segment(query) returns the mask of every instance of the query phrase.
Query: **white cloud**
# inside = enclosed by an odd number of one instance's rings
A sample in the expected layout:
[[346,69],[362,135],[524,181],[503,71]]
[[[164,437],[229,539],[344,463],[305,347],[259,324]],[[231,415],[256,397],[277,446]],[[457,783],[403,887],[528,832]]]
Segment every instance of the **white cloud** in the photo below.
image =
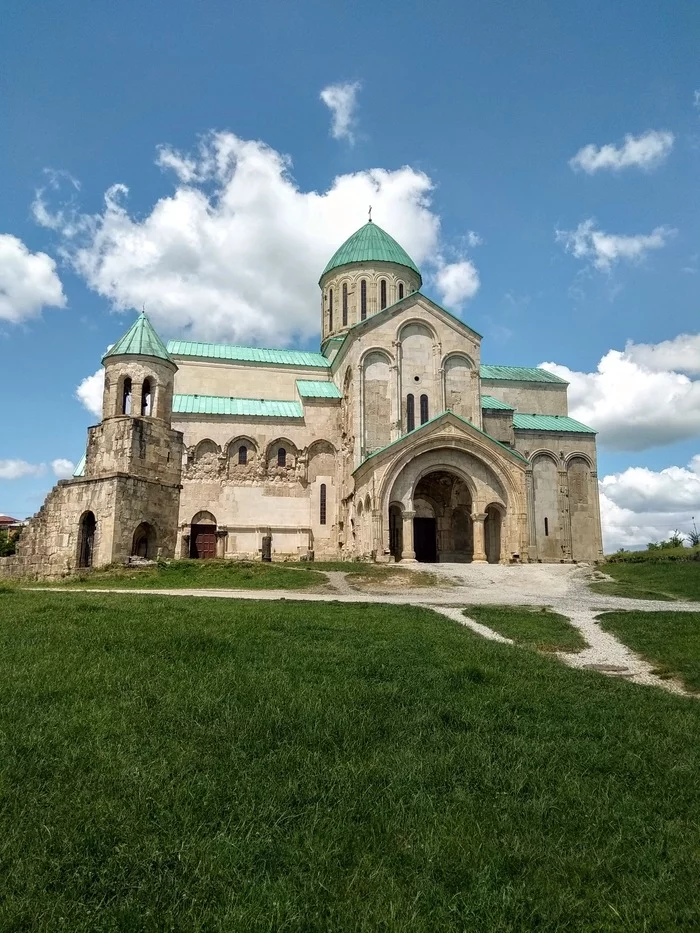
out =
[[40,475],[44,472],[45,468],[43,464],[32,464],[20,459],[0,459],[0,479],[5,480],[13,480],[28,476],[36,476]]
[[[128,192],[124,185],[113,185],[106,193],[104,211],[94,216],[69,214],[61,241],[66,257],[92,290],[109,299],[118,310],[147,308],[153,323],[162,333],[202,339],[281,346],[317,336],[319,323],[317,281],[322,268],[341,243],[366,221],[365,206],[372,203],[374,221],[396,237],[416,262],[440,272],[450,294],[473,295],[477,271],[458,253],[453,264],[468,263],[461,269],[444,271],[439,218],[431,208],[432,181],[426,174],[406,166],[395,170],[373,169],[336,177],[326,191],[301,191],[291,176],[289,159],[259,141],[246,141],[230,133],[213,133],[204,138],[195,154],[183,154],[162,146],[157,163],[176,174],[176,189],[144,213],[130,214],[125,203]],[[58,215],[43,205],[50,221]]]
[[71,478],[75,468],[75,464],[70,460],[62,458],[56,458],[51,463],[51,467],[54,474],[57,478],[62,479]]
[[694,96],[693,103],[695,108],[700,109],[700,89],[696,89],[694,92]]
[[693,527],[693,516],[700,515],[700,455],[696,455],[686,467],[671,466],[656,472],[646,468],[632,467],[622,472],[606,476],[600,481],[601,503],[601,519],[606,552],[610,552],[622,547],[640,547],[651,541],[666,540],[676,529],[686,534]]
[[484,241],[480,235],[471,229],[467,234],[467,242],[470,247],[476,247],[482,245]]
[[475,295],[480,286],[478,271],[471,261],[465,259],[439,266],[435,278],[435,283],[440,293],[443,302],[447,305],[458,306]]
[[585,145],[568,163],[576,171],[581,170],[589,174],[602,170],[618,171],[631,167],[637,167],[648,171],[660,165],[670,155],[674,142],[674,134],[668,131],[650,130],[636,137],[627,133],[621,145],[606,144],[598,148],[593,144]]
[[17,323],[39,315],[43,307],[65,307],[66,301],[61,282],[56,272],[56,262],[44,252],[31,253],[25,244],[15,236],[8,234],[0,234],[0,320]]
[[589,259],[594,267],[600,271],[609,272],[615,263],[621,260],[640,262],[649,251],[662,248],[677,231],[664,226],[657,227],[649,234],[628,235],[610,234],[596,228],[596,221],[592,218],[580,223],[574,231],[556,230],[556,240],[564,245],[565,249],[578,259]]
[[693,380],[686,373],[700,373],[700,336],[691,334],[655,345],[627,343],[624,351],[611,350],[601,359],[595,372],[579,372],[549,361],[539,365],[569,381],[569,408],[571,416],[598,430],[600,446],[619,451],[638,451],[700,436],[700,380]]
[[100,419],[102,415],[102,406],[104,383],[104,368],[100,367],[96,372],[91,375],[84,378],[76,388],[75,396],[83,405],[87,410]]
[[355,142],[354,131],[356,120],[357,96],[361,86],[360,82],[347,82],[327,86],[320,92],[320,98],[330,110],[332,115],[331,134],[335,139],[345,139],[351,144]]
[[654,372],[662,372],[671,370],[692,375],[700,375],[700,334],[682,334],[673,339],[664,341],[658,344],[635,344],[630,341],[625,348],[625,355],[629,358]]

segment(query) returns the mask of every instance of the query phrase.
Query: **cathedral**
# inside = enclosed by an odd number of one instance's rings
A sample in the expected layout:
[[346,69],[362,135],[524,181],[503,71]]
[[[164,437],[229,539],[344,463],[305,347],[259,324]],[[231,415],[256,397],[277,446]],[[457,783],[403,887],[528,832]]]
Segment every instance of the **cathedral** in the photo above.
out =
[[84,567],[127,562],[130,558],[339,559],[414,562],[592,562],[602,557],[595,431],[568,416],[567,382],[540,368],[481,364],[481,335],[423,293],[421,271],[395,239],[370,220],[339,247],[321,274],[321,352],[261,348],[174,340],[165,345],[144,313],[106,354],[102,421],[88,430],[87,450],[72,479],[60,481],[24,530],[16,556],[0,559],[0,576],[56,577]]

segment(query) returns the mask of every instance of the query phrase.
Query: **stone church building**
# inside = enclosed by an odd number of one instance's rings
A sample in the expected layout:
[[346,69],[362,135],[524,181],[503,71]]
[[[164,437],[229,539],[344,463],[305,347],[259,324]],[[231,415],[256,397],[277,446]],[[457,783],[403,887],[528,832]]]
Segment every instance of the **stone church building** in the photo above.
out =
[[22,534],[18,555],[0,561],[0,573],[55,576],[82,567],[124,562],[130,557],[260,558],[263,547],[271,547],[272,558],[371,559],[386,561],[562,562],[598,560],[602,555],[594,430],[567,416],[567,382],[542,369],[481,364],[481,335],[421,292],[421,273],[401,245],[370,220],[339,248],[321,274],[321,352],[257,348],[176,340],[165,346],[143,313],[104,358],[105,377],[102,422],[88,429],[87,451],[73,479],[59,482]]

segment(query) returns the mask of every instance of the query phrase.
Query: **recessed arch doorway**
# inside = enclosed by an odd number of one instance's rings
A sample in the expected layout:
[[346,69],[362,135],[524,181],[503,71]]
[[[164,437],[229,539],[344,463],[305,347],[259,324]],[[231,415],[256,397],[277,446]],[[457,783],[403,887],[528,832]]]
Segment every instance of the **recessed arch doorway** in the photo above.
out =
[[473,559],[472,495],[466,481],[455,473],[446,469],[436,469],[420,477],[413,492],[413,501],[415,516],[413,520],[415,558],[420,562],[469,562]]
[[190,528],[190,557],[197,559],[211,559],[216,557],[216,540],[217,524],[215,516],[207,511],[200,511],[193,517]]

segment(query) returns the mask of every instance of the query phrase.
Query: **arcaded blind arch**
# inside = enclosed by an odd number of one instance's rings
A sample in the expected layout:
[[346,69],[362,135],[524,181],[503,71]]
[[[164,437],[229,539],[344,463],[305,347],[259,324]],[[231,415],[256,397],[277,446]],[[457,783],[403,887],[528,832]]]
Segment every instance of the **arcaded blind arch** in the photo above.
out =
[[460,355],[452,355],[446,359],[443,366],[445,389],[445,407],[470,421],[474,421],[472,382],[472,375],[473,367],[470,360],[466,356]]
[[597,534],[597,514],[591,507],[592,500],[595,493],[593,487],[590,465],[586,458],[579,456],[572,456],[567,463],[567,471],[569,507],[571,530],[571,556],[573,560],[583,560],[588,559],[592,556],[590,542],[596,540]]
[[563,558],[562,539],[560,523],[558,491],[559,487],[558,467],[554,459],[545,453],[534,456],[532,464],[534,498],[535,540],[538,560],[559,560]]
[[363,366],[363,414],[365,455],[387,446],[391,440],[391,377],[390,360],[383,352],[373,351],[366,356]]
[[204,439],[198,443],[195,449],[195,460],[200,461],[206,458],[218,456],[219,450],[218,446],[212,439]]

